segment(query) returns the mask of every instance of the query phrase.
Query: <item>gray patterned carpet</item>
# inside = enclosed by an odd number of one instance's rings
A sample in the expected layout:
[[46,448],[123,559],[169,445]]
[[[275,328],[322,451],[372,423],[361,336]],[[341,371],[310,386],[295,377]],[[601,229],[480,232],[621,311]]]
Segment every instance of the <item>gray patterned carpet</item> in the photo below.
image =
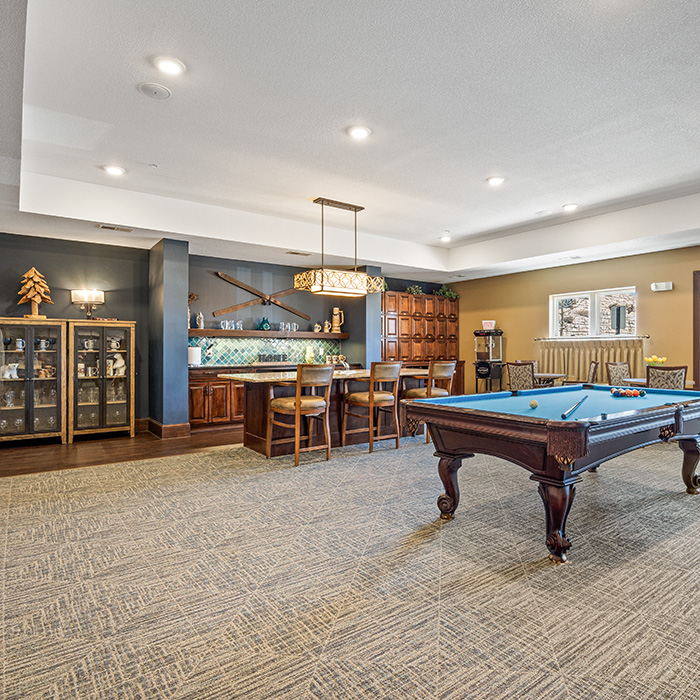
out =
[[700,498],[686,495],[680,477],[680,449],[657,445],[612,461],[580,483],[567,530],[573,541],[570,564],[556,567],[546,560],[543,507],[524,469],[479,455],[461,469],[462,502],[453,522],[440,522],[435,502],[441,488],[431,447],[420,438],[403,440],[399,452],[384,444],[371,456],[360,446],[335,451],[327,464],[319,453],[304,455],[298,469],[288,457],[269,461],[242,448],[0,480],[3,620],[1,686],[4,700],[111,699],[354,699],[449,700],[519,698],[551,700],[700,699],[700,549]]

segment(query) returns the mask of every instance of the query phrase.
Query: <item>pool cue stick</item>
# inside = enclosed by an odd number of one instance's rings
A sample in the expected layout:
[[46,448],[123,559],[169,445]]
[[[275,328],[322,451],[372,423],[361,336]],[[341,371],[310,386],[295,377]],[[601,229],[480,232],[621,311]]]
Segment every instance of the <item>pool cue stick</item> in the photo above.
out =
[[561,414],[561,420],[565,420],[589,397],[586,395],[569,409]]

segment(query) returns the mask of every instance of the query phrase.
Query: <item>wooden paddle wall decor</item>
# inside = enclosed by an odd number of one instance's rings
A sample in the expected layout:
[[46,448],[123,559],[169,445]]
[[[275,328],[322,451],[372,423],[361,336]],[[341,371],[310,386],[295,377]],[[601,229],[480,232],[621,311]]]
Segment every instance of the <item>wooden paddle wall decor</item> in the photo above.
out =
[[301,291],[293,288],[271,294],[267,294],[245,283],[230,276],[218,270],[217,275],[221,278],[229,283],[253,294],[260,298],[227,307],[213,312],[213,317],[224,315],[245,308],[259,304],[266,305],[274,304],[306,320],[310,320],[310,316],[299,310],[280,301],[278,298]]

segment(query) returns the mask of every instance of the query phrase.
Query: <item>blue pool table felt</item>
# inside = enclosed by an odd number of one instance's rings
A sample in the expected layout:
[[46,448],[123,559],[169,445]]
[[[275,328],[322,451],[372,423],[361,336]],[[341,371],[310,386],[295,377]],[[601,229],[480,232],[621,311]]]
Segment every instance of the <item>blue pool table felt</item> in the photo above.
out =
[[[515,396],[509,392],[499,392],[417,400],[417,403],[433,404],[491,412],[524,416],[542,420],[561,420],[561,414],[565,412],[586,395],[586,399],[566,420],[600,420],[602,412],[610,416],[624,412],[685,402],[700,400],[700,392],[678,390],[646,389],[646,395],[642,397],[614,397],[610,392],[611,386],[599,385],[584,389],[582,385],[567,386],[519,391]],[[539,403],[533,410],[529,404],[534,399]]]

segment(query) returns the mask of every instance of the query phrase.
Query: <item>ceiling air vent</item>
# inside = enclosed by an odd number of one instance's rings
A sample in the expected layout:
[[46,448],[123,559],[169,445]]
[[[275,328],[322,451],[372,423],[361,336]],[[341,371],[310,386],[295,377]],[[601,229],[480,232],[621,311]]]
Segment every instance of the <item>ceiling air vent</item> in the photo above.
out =
[[131,232],[134,230],[130,228],[120,227],[109,225],[105,225],[101,224],[100,223],[99,228],[105,230],[121,232]]
[[291,255],[305,257],[309,257],[313,254],[309,253],[296,251],[287,251],[286,253],[287,255]]

